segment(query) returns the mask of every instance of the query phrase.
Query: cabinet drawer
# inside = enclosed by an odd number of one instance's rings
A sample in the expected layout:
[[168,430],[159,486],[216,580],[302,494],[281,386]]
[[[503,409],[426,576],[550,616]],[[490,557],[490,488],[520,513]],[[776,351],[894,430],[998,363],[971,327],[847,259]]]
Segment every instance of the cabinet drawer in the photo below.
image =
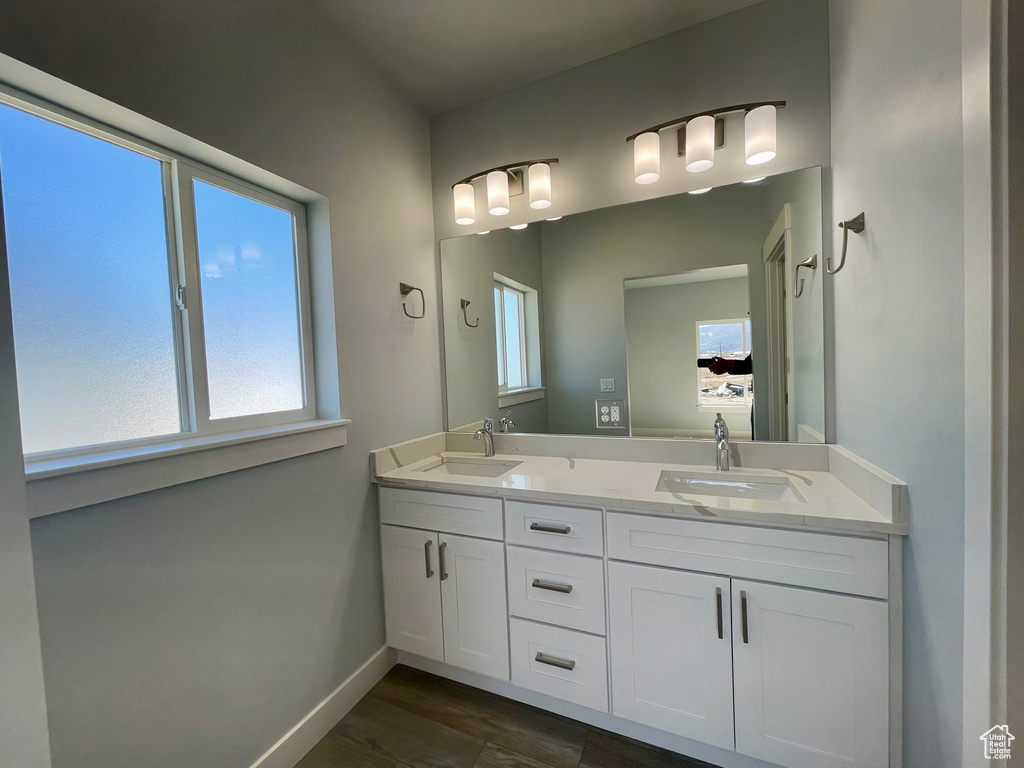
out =
[[541,551],[509,546],[506,555],[508,580],[509,610],[513,616],[535,620],[601,635],[605,634],[604,566],[602,560],[559,553]]
[[618,513],[608,513],[609,558],[782,583],[881,598],[888,597],[888,561],[887,542],[880,540],[721,524]]
[[487,498],[383,487],[379,490],[381,523],[499,540],[503,538],[502,501],[497,498]]
[[512,683],[521,687],[604,712],[608,711],[607,649],[603,638],[513,618],[510,624]]
[[603,531],[601,510],[514,501],[506,501],[507,531],[507,542],[524,546],[581,554],[599,556],[603,555]]

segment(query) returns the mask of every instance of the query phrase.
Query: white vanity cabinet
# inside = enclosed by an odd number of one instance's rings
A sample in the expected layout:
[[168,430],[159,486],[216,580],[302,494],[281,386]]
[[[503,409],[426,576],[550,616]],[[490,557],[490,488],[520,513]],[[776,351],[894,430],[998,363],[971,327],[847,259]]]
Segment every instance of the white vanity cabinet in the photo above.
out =
[[731,614],[729,605],[730,585],[729,578],[613,562],[609,564],[609,599],[613,711],[614,715],[727,749],[733,749],[733,704]]
[[602,727],[633,735],[638,724],[679,738],[677,749],[687,752],[686,738],[788,768],[899,768],[899,668],[890,677],[890,663],[900,663],[900,549],[883,536],[814,532],[531,501],[382,487],[381,508],[387,643],[409,655],[400,660],[443,675],[447,665],[505,681],[479,683],[539,706],[537,694],[561,701],[551,709]]
[[736,751],[791,768],[829,768],[888,765],[888,608],[882,601],[761,583],[732,580]]
[[[501,519],[501,500],[381,488],[381,533],[387,642],[391,647],[488,676],[508,680],[510,676],[505,561]],[[455,534],[451,530],[496,536],[497,541]],[[435,530],[394,525],[390,522],[428,526]]]
[[[880,540],[755,528],[614,513],[608,513],[609,555],[660,565],[718,571],[712,574],[611,562],[608,572],[613,715],[792,768],[883,768],[889,765],[889,606],[882,600],[823,591],[838,584],[867,593],[882,593],[887,572],[886,543]],[[801,586],[786,586],[736,577],[743,576],[791,580]]]

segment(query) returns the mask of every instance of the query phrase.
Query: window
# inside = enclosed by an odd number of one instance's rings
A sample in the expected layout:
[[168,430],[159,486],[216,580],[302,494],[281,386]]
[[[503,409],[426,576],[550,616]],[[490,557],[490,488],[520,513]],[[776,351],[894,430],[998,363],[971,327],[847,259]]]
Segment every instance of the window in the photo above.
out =
[[197,166],[166,152],[5,95],[0,103],[0,178],[9,269],[24,450],[28,454],[67,452],[128,441],[162,441],[187,433],[206,434],[315,419],[306,265],[304,205]]
[[529,387],[526,336],[526,319],[525,292],[496,281],[494,288],[494,299],[497,355],[498,387],[499,393]]
[[[697,322],[697,342],[700,358],[709,359],[715,356],[731,360],[745,360],[750,354],[750,319],[738,319],[737,320],[705,321]],[[753,403],[753,378],[751,374],[733,375],[714,375],[708,368],[698,367],[697,407],[718,408],[738,407],[751,408]]]

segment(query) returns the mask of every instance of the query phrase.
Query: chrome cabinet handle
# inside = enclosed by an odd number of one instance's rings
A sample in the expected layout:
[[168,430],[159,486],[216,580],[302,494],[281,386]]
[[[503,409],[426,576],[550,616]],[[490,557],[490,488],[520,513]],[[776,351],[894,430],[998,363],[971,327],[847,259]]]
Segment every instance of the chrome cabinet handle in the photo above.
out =
[[723,639],[723,622],[722,599],[722,592],[721,588],[716,588],[717,618],[718,639]]
[[569,660],[551,656],[548,656],[542,652],[538,652],[535,657],[535,661],[548,665],[571,671],[573,670],[576,664],[576,660]]
[[425,570],[427,579],[431,578],[434,574],[434,572],[431,568],[430,561],[430,547],[432,543],[432,540],[427,540],[424,544]]
[[748,633],[748,622],[747,599],[746,592],[741,590],[741,608],[742,630],[742,639],[745,644],[749,642]]
[[540,589],[563,593],[567,594],[571,593],[573,589],[573,585],[547,581],[537,578],[535,578],[532,583],[532,587]]
[[563,526],[560,526],[552,524],[534,522],[530,524],[530,530],[565,535],[571,533],[571,527],[567,525]]
[[443,581],[447,579],[449,575],[446,568],[446,559],[445,555],[447,544],[447,542],[441,542],[439,545],[439,561],[441,573],[440,580]]

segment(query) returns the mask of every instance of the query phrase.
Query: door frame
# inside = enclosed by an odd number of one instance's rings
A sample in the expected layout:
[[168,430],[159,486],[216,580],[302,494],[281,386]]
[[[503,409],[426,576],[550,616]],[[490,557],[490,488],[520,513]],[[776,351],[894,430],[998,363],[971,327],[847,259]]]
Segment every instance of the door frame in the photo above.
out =
[[[793,270],[791,216],[791,206],[786,203],[761,248],[765,272],[767,360],[767,386],[766,390],[769,414],[769,429],[768,440],[778,442],[795,441],[797,437],[794,401],[795,385],[795,373],[793,355]],[[759,401],[755,400],[755,413]]]

